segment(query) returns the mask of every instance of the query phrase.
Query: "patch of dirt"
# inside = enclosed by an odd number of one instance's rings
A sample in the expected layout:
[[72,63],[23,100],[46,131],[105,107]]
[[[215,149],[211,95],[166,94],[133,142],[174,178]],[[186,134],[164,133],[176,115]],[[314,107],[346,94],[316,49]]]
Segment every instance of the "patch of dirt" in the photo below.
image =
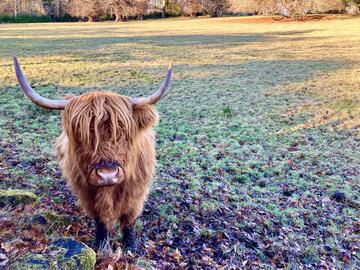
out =
[[227,20],[225,20],[221,23],[264,23],[285,22],[304,22],[309,21],[330,20],[338,18],[336,16],[314,15],[308,15],[304,16],[300,16],[291,18],[289,17],[276,16],[272,17],[263,17],[259,16],[245,17],[238,17]]
[[336,18],[323,15],[307,15],[309,16],[305,16],[287,17],[273,17],[272,19],[276,21],[285,22],[292,22],[296,21],[296,22],[300,21],[304,22],[308,21],[312,21],[327,20]]

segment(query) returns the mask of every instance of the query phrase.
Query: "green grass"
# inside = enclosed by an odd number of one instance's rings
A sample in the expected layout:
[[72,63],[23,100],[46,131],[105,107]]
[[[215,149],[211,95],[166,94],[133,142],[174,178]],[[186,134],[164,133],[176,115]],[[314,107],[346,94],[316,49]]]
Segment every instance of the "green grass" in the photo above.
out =
[[[60,133],[60,113],[36,108],[19,90],[12,67],[12,55],[17,55],[28,79],[38,92],[48,97],[59,98],[69,93],[80,94],[89,91],[108,90],[131,96],[147,95],[157,89],[171,60],[175,60],[174,77],[170,93],[157,106],[162,120],[157,128],[157,176],[142,221],[141,241],[153,240],[162,252],[175,248],[164,239],[179,236],[191,242],[200,237],[208,247],[220,252],[214,254],[204,249],[201,254],[213,258],[215,266],[197,259],[195,263],[199,268],[236,265],[258,258],[261,265],[282,264],[289,269],[291,265],[310,265],[315,269],[323,261],[336,269],[353,266],[358,259],[352,254],[359,215],[353,205],[359,205],[360,121],[360,18],[339,19],[304,22],[250,23],[241,18],[203,19],[190,20],[176,19],[121,23],[85,23],[0,25],[0,173],[1,177],[0,188],[27,188],[35,191],[44,198],[53,198],[52,207],[61,206],[66,192],[52,149],[56,138]],[[226,233],[221,239],[231,247],[241,247],[235,252],[226,252],[210,240],[219,231]],[[186,242],[181,248],[182,258],[178,261],[170,261],[174,270],[183,262],[189,267],[190,244]],[[340,203],[328,198],[337,190],[345,193],[348,202]],[[162,259],[145,249],[145,257],[161,268]],[[258,245],[236,237],[237,233],[247,232]],[[193,232],[186,231],[183,227],[187,223],[192,223]],[[292,190],[290,196],[285,195],[284,190]],[[154,228],[160,228],[158,233],[150,233]],[[51,193],[58,189],[56,196]]]

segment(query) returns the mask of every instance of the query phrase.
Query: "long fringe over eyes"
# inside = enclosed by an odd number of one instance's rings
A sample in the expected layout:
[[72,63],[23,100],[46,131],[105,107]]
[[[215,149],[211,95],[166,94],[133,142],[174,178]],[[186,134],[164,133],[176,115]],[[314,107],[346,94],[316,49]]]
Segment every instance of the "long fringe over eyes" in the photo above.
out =
[[[77,99],[71,100],[63,116],[63,120],[68,137],[76,139],[76,141],[70,142],[70,144],[81,142],[82,147],[89,149],[93,149],[93,154],[96,155],[98,150],[99,142],[102,140],[107,140],[108,142],[113,144],[119,141],[119,137],[125,135],[126,140],[133,138],[137,130],[136,124],[130,114],[132,103],[125,97],[110,93],[92,93]],[[111,130],[110,134],[104,134],[104,130]],[[106,127],[103,125],[109,125]]]

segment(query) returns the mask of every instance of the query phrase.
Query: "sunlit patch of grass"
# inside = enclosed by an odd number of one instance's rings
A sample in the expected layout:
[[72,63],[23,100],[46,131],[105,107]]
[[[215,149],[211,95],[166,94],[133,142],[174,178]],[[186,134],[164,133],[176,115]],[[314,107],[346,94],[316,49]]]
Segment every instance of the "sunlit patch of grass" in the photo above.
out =
[[292,115],[295,114],[299,115],[304,113],[311,114],[311,117],[301,123],[288,128],[288,131],[295,131],[304,128],[311,128],[323,125],[331,125],[335,128],[344,129],[357,129],[359,126],[360,108],[359,95],[360,87],[359,64],[355,61],[349,58],[347,63],[348,67],[345,69],[340,69],[336,71],[332,71],[326,74],[320,74],[308,82],[303,82],[291,85],[291,91],[295,91],[297,98],[304,101],[305,104],[301,104],[295,107],[289,109],[288,114]]
[[335,104],[334,105],[335,109],[339,110],[340,111],[344,111],[348,113],[350,115],[353,110],[357,107],[359,101],[350,99],[345,99],[341,100]]

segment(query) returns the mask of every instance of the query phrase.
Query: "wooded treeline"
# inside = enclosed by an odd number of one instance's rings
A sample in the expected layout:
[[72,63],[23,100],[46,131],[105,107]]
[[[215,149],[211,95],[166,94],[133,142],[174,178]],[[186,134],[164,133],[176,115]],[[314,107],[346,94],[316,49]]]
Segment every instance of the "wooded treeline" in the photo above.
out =
[[[35,16],[45,16],[50,18],[55,21],[62,18],[71,18],[75,20],[93,21],[104,20],[111,20],[118,21],[130,19],[141,19],[145,16],[196,16],[201,15],[220,16],[230,13],[245,13],[269,15],[274,15],[293,16],[319,12],[319,6],[324,4],[324,0],[1,0],[0,5],[0,15],[16,17],[20,15]],[[360,8],[360,0],[326,0],[326,11],[354,13],[359,13]]]

